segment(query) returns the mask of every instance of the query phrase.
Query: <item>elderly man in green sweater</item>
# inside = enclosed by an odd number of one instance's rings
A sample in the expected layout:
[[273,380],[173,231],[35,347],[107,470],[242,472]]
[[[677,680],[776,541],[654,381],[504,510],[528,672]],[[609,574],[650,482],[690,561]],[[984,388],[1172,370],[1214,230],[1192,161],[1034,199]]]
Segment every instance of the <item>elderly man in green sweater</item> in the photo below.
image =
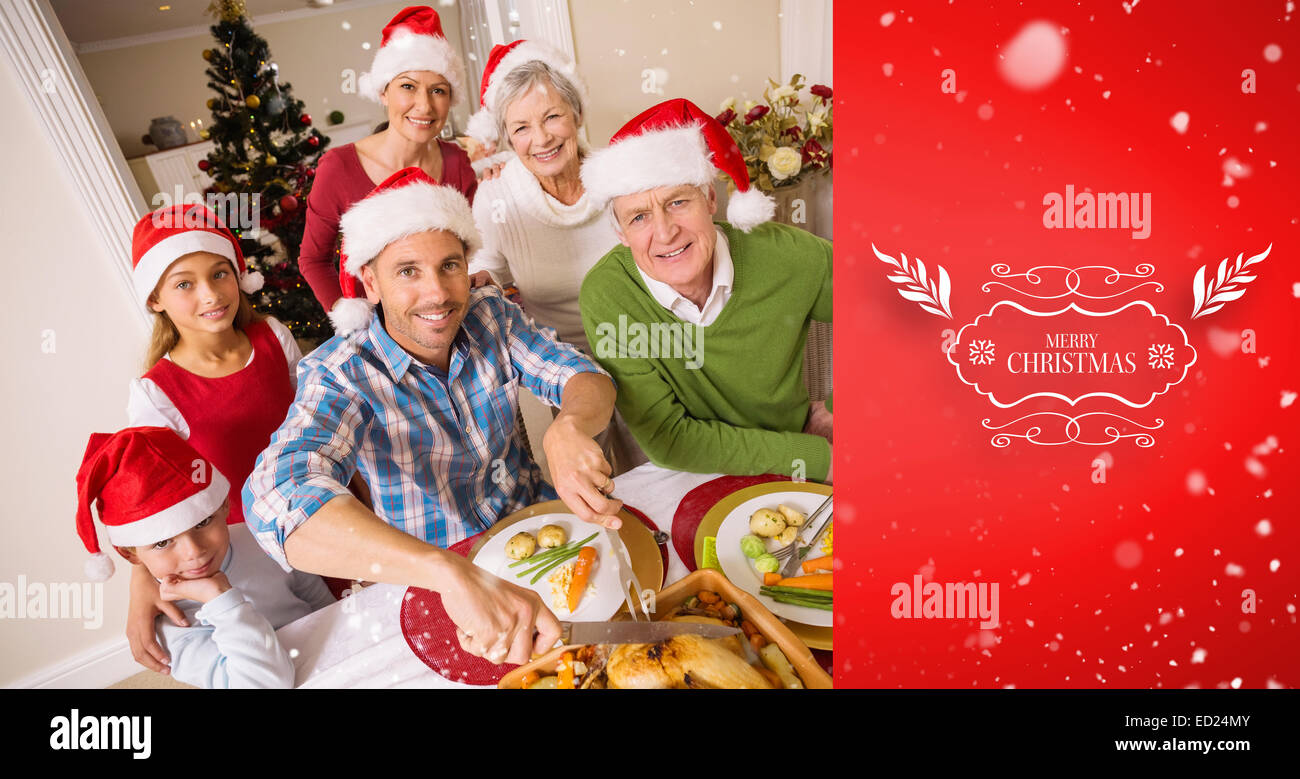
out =
[[[651,462],[673,469],[741,475],[775,473],[829,482],[832,478],[830,403],[811,403],[801,373],[809,320],[832,321],[832,244],[798,228],[768,222],[775,209],[771,200],[750,186],[742,154],[723,127],[687,100],[673,99],[645,111],[614,135],[608,148],[591,154],[581,171],[588,196],[607,206],[622,244],[605,255],[585,277],[580,295],[583,324],[595,356],[617,381],[617,406]],[[727,208],[728,222],[712,222],[717,206],[713,181],[721,169],[738,187]]]

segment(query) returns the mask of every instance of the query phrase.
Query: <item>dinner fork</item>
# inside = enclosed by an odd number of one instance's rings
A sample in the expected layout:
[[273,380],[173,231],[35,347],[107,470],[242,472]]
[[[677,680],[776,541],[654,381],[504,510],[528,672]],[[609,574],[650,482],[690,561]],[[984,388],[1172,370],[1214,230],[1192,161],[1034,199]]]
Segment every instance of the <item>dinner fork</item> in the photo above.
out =
[[[815,522],[825,513],[826,517],[822,525],[812,537],[814,540],[821,535],[822,528],[831,518],[830,508],[832,504],[833,496],[828,496],[810,516],[791,543],[772,553],[779,562],[784,562],[780,570],[782,577],[787,577],[793,574],[800,563],[802,558],[798,553],[802,543],[802,531],[812,527]],[[811,543],[802,545],[808,547]]]

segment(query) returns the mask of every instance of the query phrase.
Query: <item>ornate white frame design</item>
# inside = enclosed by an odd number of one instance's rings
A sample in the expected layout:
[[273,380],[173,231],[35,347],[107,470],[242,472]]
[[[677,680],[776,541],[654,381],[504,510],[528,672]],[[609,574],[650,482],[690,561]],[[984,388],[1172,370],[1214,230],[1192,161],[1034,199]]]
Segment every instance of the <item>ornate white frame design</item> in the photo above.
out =
[[[144,198],[130,171],[103,112],[48,0],[0,0],[0,44],[18,75],[18,79],[77,190],[83,194],[82,203],[106,252],[112,259],[120,281],[133,297],[130,236],[136,222],[147,210]],[[141,307],[131,307],[145,324],[149,314]]]
[[[1033,398],[1055,398],[1074,406],[1085,399],[1097,397],[1109,398],[1135,409],[1147,407],[1157,397],[1183,381],[1191,367],[1196,363],[1199,355],[1192,345],[1183,327],[1170,321],[1167,316],[1156,311],[1152,304],[1144,300],[1133,301],[1113,310],[1100,312],[1083,309],[1072,303],[1061,309],[1053,311],[1039,311],[1027,308],[1011,300],[998,300],[987,312],[976,317],[974,321],[963,326],[946,353],[947,360],[956,368],[959,379],[964,383],[974,388],[978,394],[986,396],[990,403],[1000,408],[1011,408]],[[1176,328],[1183,336],[1184,345],[1192,350],[1192,360],[1183,366],[1183,372],[1177,380],[1167,383],[1164,389],[1152,393],[1144,403],[1136,403],[1120,395],[1108,392],[1092,392],[1072,398],[1055,392],[1037,392],[1028,394],[1008,403],[997,400],[992,391],[985,391],[975,382],[969,381],[962,372],[964,366],[952,357],[957,345],[963,342],[963,335],[968,328],[978,326],[981,320],[989,317],[1001,306],[1009,306],[1035,317],[1050,317],[1073,311],[1088,316],[1103,318],[1118,314],[1134,306],[1143,307],[1155,318],[1163,319],[1166,325]]]

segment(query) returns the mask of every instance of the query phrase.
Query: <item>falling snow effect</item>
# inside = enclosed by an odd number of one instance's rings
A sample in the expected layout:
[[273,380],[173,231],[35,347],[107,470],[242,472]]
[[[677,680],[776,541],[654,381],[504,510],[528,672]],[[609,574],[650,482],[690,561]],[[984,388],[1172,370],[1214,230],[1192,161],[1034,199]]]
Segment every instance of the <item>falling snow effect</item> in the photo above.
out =
[[1067,46],[1058,26],[1046,21],[1037,21],[1026,24],[1004,48],[1000,65],[1000,72],[1004,79],[1014,87],[1027,91],[1042,89],[1054,81],[1064,68],[1067,56]]
[[1187,111],[1179,111],[1171,117],[1170,124],[1173,129],[1180,134],[1185,134],[1188,128],[1190,117]]

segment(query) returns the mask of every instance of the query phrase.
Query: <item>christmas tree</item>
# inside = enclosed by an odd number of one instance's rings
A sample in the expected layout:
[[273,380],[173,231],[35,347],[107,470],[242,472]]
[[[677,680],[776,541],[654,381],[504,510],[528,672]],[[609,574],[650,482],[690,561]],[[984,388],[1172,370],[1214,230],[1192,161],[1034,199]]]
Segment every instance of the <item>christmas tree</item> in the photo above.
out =
[[279,82],[278,65],[273,61],[267,42],[252,31],[243,0],[215,0],[208,10],[218,19],[211,31],[218,45],[201,53],[208,64],[208,86],[217,94],[207,102],[214,121],[202,134],[214,142],[215,148],[199,165],[214,181],[207,200],[238,237],[249,267],[265,275],[264,288],[250,296],[254,308],[282,320],[299,339],[325,339],[332,334],[324,312],[300,274],[297,261],[304,230],[306,207],[318,159],[330,140],[315,129],[303,103],[292,96],[291,84]]

